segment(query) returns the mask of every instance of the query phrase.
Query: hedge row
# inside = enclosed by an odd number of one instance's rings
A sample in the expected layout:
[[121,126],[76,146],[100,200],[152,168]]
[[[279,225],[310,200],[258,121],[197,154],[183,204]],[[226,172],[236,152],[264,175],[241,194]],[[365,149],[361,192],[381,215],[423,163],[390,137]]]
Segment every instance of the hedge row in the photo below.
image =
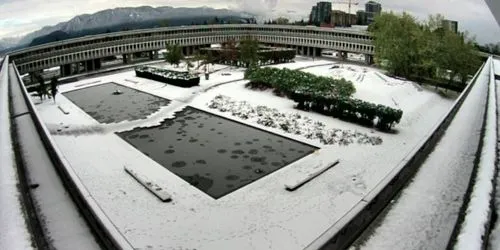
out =
[[140,77],[169,84],[185,88],[196,86],[199,86],[200,78],[191,74],[188,72],[181,72],[144,66],[140,66],[135,68],[136,77]]
[[[255,63],[258,65],[264,65],[282,63],[289,62],[294,59],[296,55],[296,51],[292,49],[258,49],[257,55],[258,61]],[[211,53],[214,59],[213,59],[215,63],[236,65],[240,64],[244,66],[242,61],[241,63],[241,50],[237,49],[233,52],[234,54],[233,58],[226,58],[228,49],[220,48],[215,49],[213,48],[208,48],[200,50],[200,54],[205,54]]]
[[331,78],[317,76],[303,72],[286,69],[275,69],[264,68],[260,69],[248,69],[244,77],[251,81],[247,86],[253,88],[274,88],[276,93],[286,95],[291,99],[298,103],[296,108],[307,111],[311,110],[319,113],[368,126],[374,125],[383,130],[390,130],[395,124],[400,122],[404,111],[398,109],[394,109],[383,105],[379,105],[357,99],[351,97],[355,90],[352,83],[343,79],[339,80],[335,80]]
[[272,68],[249,68],[245,73],[245,79],[251,80],[250,87],[255,88],[273,88],[278,92],[285,94],[296,92],[303,93],[307,93],[311,95],[318,96],[349,97],[356,92],[352,82],[343,79],[337,80],[332,78],[319,76],[309,73],[296,70]]
[[297,103],[297,108],[303,110],[309,111],[310,110],[326,115],[368,126],[376,125],[380,130],[390,130],[395,124],[400,122],[403,114],[402,110],[375,104],[358,99],[341,97],[326,97],[316,96],[300,93],[290,93],[288,96]]

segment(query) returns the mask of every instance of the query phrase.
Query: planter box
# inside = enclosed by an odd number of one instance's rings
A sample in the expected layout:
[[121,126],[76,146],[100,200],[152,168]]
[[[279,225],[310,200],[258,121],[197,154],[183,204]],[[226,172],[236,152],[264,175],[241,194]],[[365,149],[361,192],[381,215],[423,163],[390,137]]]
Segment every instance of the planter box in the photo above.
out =
[[161,82],[168,84],[174,85],[180,87],[189,88],[187,87],[199,86],[200,77],[193,75],[188,72],[181,72],[151,67],[142,66],[135,68],[135,72],[137,77],[139,77]]

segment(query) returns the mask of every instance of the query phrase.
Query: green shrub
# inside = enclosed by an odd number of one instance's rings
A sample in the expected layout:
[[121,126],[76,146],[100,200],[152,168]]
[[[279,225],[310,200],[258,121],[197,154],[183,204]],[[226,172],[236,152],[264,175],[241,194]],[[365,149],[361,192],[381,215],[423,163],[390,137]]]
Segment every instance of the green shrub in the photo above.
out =
[[270,68],[249,68],[245,73],[245,79],[251,80],[246,86],[255,89],[268,89],[273,88],[275,93],[279,95],[285,95],[296,102],[298,109],[315,112],[368,126],[376,125],[380,130],[390,130],[395,124],[400,122],[404,111],[399,109],[395,109],[382,105],[378,105],[358,99],[350,98],[355,92],[355,88],[351,82],[344,79],[336,80],[332,78],[318,76],[308,73],[295,70]]
[[316,96],[337,96],[348,97],[355,93],[355,89],[352,82],[343,79],[337,80],[332,78],[319,76],[309,73],[288,69],[266,68],[249,68],[245,73],[245,79],[251,80],[248,86],[254,88],[260,88],[264,87],[277,89],[279,92],[287,94],[294,92],[305,93]]

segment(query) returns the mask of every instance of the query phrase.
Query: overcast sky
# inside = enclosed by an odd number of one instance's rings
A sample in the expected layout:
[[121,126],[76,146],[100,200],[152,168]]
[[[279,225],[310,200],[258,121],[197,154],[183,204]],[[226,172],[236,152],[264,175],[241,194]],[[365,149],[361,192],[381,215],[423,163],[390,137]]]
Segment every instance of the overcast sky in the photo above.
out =
[[[304,0],[184,0],[0,0],[0,38],[25,34],[47,25],[53,25],[59,22],[68,20],[78,14],[93,13],[107,8],[140,6],[144,5],[157,6],[189,7],[206,6],[217,8],[224,8],[243,9],[250,12],[256,12],[275,16],[281,13],[294,13],[299,16],[307,16],[311,6],[318,1]],[[422,19],[431,14],[442,13],[446,18],[459,21],[459,29],[468,31],[475,36],[480,43],[493,42],[500,42],[500,29],[484,0],[380,0],[384,10],[392,10],[398,12],[407,11]],[[364,6],[365,0],[360,0],[360,5],[353,7],[353,11]],[[334,9],[341,9],[346,10],[346,5],[334,5]]]

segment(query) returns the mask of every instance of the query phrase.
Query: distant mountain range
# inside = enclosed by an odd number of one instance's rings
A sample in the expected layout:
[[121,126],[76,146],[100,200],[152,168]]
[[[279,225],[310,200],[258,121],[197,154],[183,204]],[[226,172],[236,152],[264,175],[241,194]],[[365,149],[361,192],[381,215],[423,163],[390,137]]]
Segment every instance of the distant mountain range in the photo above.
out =
[[48,42],[62,40],[87,35],[126,30],[167,26],[173,26],[194,24],[213,23],[215,19],[218,23],[239,22],[252,22],[253,18],[252,14],[244,12],[235,11],[227,9],[215,9],[207,7],[191,8],[176,8],[167,6],[154,8],[150,6],[143,6],[139,7],[132,7],[109,9],[92,14],[85,14],[77,16],[68,21],[59,23],[53,26],[46,26],[39,30],[30,33],[20,38],[8,38],[0,39],[0,50],[14,47],[18,48],[28,46],[36,45]]

